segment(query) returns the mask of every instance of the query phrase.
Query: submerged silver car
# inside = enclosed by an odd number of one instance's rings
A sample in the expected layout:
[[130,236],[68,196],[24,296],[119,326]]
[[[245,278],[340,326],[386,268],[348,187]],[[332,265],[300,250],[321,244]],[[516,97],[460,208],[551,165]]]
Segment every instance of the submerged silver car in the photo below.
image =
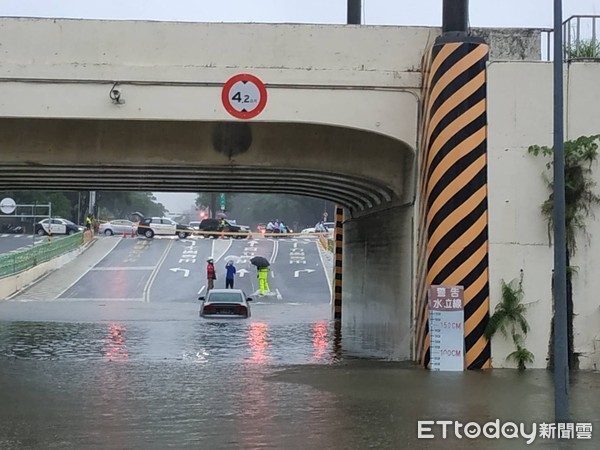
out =
[[246,296],[242,290],[236,289],[211,289],[206,296],[199,297],[203,302],[200,308],[199,315],[206,318],[247,318],[251,316],[251,312],[249,302],[253,300]]

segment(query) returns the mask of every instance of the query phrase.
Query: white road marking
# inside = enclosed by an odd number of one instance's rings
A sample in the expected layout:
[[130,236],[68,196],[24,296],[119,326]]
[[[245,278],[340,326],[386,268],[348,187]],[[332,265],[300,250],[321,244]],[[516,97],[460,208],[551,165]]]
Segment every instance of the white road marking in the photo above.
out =
[[181,271],[185,272],[184,273],[184,277],[188,277],[190,272],[189,269],[177,268],[170,268],[169,270],[175,273]]
[[204,284],[200,289],[197,294],[198,294],[198,295],[202,293],[206,286]]
[[315,269],[301,269],[303,270],[298,270],[294,272],[294,277],[297,278],[298,278],[300,273],[303,272],[310,273],[315,272]]
[[215,254],[215,244],[219,241],[217,240],[212,240],[211,256],[213,259],[216,264],[229,250],[232,245],[233,241],[232,239],[229,239],[227,243],[227,247],[217,256]]
[[127,301],[138,302],[144,302],[144,298],[74,298],[66,297],[61,299],[53,301],[72,301],[85,302],[83,301],[92,302],[103,302],[116,301],[123,302]]
[[[333,301],[333,296],[332,285],[330,275],[324,263],[321,251],[320,243],[316,241],[315,240],[315,244],[321,261],[321,265],[325,273],[330,293],[330,305]],[[335,259],[334,262],[333,267],[335,267]]]
[[150,276],[145,286],[143,291],[143,295],[144,301],[148,303],[150,300],[150,293],[152,285],[158,273],[160,268],[164,262],[172,246],[174,241],[170,240],[168,243],[166,248],[158,262],[154,270]]
[[273,264],[277,256],[279,244],[279,241],[277,240],[273,240],[273,252],[269,261],[272,265]]
[[99,259],[98,263],[97,263],[93,266],[89,268],[80,276],[73,282],[57,295],[53,300],[60,298],[62,295],[78,282],[88,273],[95,267],[114,250],[119,243],[123,241],[119,240],[115,240],[115,244],[108,250],[103,257]]

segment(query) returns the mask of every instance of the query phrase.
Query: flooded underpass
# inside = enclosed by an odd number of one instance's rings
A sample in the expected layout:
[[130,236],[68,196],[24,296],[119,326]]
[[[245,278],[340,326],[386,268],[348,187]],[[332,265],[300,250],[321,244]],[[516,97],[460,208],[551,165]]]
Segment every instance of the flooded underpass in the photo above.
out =
[[[198,317],[197,289],[202,280],[197,270],[195,281],[173,288],[166,276],[183,276],[163,267],[154,285],[139,283],[139,278],[132,278],[148,295],[137,293],[122,274],[113,278],[113,297],[101,299],[97,281],[87,279],[95,274],[106,276],[105,265],[93,263],[86,275],[67,280],[68,267],[29,290],[0,304],[0,449],[159,449],[170,448],[233,449],[297,449],[508,448],[599,448],[596,428],[590,440],[572,439],[560,443],[537,436],[529,446],[526,435],[494,438],[457,436],[449,429],[445,440],[440,425],[430,425],[432,439],[419,439],[418,421],[458,421],[462,423],[524,423],[527,434],[536,426],[553,420],[553,389],[551,372],[542,370],[447,373],[425,371],[409,362],[390,362],[371,358],[372,350],[351,354],[344,349],[344,336],[332,319],[326,284],[324,296],[291,294],[300,290],[292,274],[283,283],[276,275],[270,283],[281,295],[254,298],[251,318],[207,320]],[[596,372],[573,373],[571,380],[572,421],[600,426],[600,378]],[[142,260],[142,271],[151,279],[155,270]],[[248,276],[239,283],[249,291],[254,287]],[[132,299],[123,299],[117,283],[125,283],[122,292],[130,292]],[[236,250],[232,246],[221,253],[226,255]],[[179,251],[171,243],[166,251]]]
[[[326,320],[328,305],[309,308],[296,315],[286,305],[255,305],[251,320],[209,321],[183,317],[195,307],[180,308],[181,320],[175,320],[173,309],[166,321],[146,319],[98,322],[2,321],[0,327],[0,449],[40,448],[165,448],[282,449],[323,448],[342,449],[432,447],[464,448],[464,439],[443,439],[421,440],[417,439],[417,420],[449,420],[474,421],[481,424],[498,419],[504,422],[551,422],[553,413],[552,378],[548,371],[529,370],[522,374],[511,370],[457,373],[426,372],[409,364],[378,361],[344,354],[343,345],[333,323]],[[596,373],[573,374],[571,398],[574,421],[599,423],[599,379]],[[478,448],[506,448],[506,439],[479,439],[470,443]],[[555,449],[555,442],[537,439],[532,445]],[[591,442],[577,441],[577,448],[598,448],[596,439]],[[512,446],[527,446],[524,437],[510,441]],[[53,304],[56,309],[70,307],[66,302]]]

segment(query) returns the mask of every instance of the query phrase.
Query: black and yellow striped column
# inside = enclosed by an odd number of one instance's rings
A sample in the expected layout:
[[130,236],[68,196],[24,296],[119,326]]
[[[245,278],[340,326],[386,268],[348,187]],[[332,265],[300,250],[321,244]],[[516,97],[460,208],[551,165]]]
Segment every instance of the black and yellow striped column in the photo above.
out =
[[470,369],[488,368],[490,364],[490,344],[483,334],[489,315],[487,171],[486,67],[489,46],[468,37],[463,42],[451,42],[446,38],[438,39],[424,60],[419,155],[419,219],[415,353],[417,361],[429,367],[429,339],[427,294],[429,285],[463,285],[465,295],[465,365]]
[[343,208],[339,206],[336,206],[335,237],[335,266],[334,273],[335,277],[334,284],[334,296],[333,303],[334,309],[333,313],[336,320],[341,320],[342,310],[342,268],[343,246]]

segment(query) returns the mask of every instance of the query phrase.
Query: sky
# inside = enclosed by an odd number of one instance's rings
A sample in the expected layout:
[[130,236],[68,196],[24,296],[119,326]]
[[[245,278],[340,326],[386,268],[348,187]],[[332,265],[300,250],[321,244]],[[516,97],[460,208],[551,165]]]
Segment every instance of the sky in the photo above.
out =
[[[347,0],[0,0],[0,16],[45,17],[101,19],[131,19],[204,22],[244,22],[344,24],[346,19]],[[469,0],[470,23],[471,27],[520,27],[553,28],[553,0]],[[367,25],[404,25],[441,26],[442,0],[363,0],[363,23]],[[563,19],[576,15],[591,15],[600,14],[600,0],[563,0]],[[172,213],[183,211],[194,202],[195,194],[154,193],[156,197]]]
[[[70,18],[137,19],[180,21],[223,22],[313,23],[336,24],[345,23],[347,0],[0,0],[0,16],[66,17]],[[551,28],[553,23],[553,0],[470,0],[470,25],[476,27],[536,27]],[[370,25],[412,25],[441,26],[442,0],[363,0],[363,23]],[[600,0],[563,0],[563,18],[578,14],[600,14]]]

